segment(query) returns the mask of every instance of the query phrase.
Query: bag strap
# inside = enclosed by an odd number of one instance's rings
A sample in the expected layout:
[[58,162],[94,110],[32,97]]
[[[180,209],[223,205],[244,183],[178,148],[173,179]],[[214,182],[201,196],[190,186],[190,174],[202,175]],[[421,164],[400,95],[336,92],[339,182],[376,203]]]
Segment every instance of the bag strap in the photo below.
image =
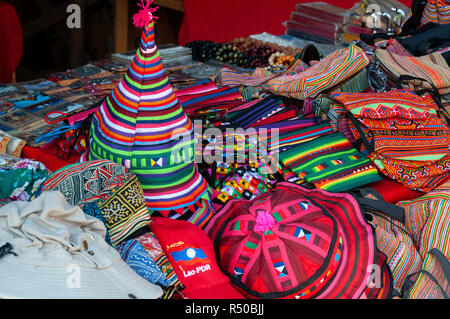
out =
[[17,256],[17,253],[14,252],[13,249],[12,245],[8,242],[5,243],[5,244],[0,247],[0,258],[8,254],[13,254],[11,255]]
[[435,256],[441,266],[445,277],[448,283],[450,284],[450,262],[447,258],[441,251],[436,248],[433,248],[428,252]]
[[428,1],[426,0],[413,0],[411,6],[411,15],[405,22],[402,27],[402,33],[410,32],[411,31],[417,29],[420,25],[424,10]]
[[[394,204],[386,202],[383,198],[375,189],[369,188],[361,189],[356,189],[350,192],[351,194],[357,201],[361,207],[366,209],[379,211],[392,218],[404,224],[405,220],[405,213],[403,208]],[[371,199],[365,197],[369,194],[375,196],[378,200]]]
[[434,27],[435,25],[436,24],[430,22],[426,24],[415,29],[402,30],[400,33],[396,34],[391,34],[384,32],[375,33],[371,34],[363,34],[365,33],[360,34],[360,37],[362,41],[369,45],[374,45],[374,40],[377,39],[383,39],[388,40],[386,39],[396,38],[415,35],[428,30]]
[[[418,271],[407,276],[404,283],[401,288],[402,294],[405,297],[408,293],[408,292],[414,283],[412,282],[411,277],[419,273],[423,273],[427,275],[439,288],[445,299],[450,299],[450,298],[446,291],[442,287],[437,280],[431,273],[426,270],[422,270]],[[450,263],[446,256],[439,250],[433,247],[428,253],[434,255],[440,266],[444,274],[444,277],[450,285]]]
[[[374,152],[375,146],[375,142],[374,138],[370,143],[369,141],[362,129],[363,124],[357,119],[355,117],[350,111],[347,111],[347,116],[351,121],[357,130],[360,136],[360,138],[364,144],[368,153],[370,154]],[[360,145],[361,141],[358,141],[354,143],[356,147],[356,145]]]
[[[83,120],[78,128],[77,127],[75,139],[72,144],[68,154],[67,155],[67,159],[71,159],[70,158],[72,154],[75,149],[76,145],[80,139],[84,134],[87,134],[86,139],[86,143],[89,143],[89,134],[91,122],[93,117],[93,113],[91,113]],[[87,148],[90,145],[86,145]]]

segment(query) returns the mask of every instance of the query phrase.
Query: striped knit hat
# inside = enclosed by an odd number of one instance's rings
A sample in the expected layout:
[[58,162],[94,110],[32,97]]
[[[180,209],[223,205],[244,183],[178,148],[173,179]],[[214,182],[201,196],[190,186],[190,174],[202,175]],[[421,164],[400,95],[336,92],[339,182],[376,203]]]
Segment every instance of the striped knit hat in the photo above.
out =
[[[136,27],[144,27],[139,48],[126,74],[119,84],[104,101],[93,117],[91,129],[91,144],[87,160],[108,159],[131,169],[140,181],[149,210],[167,217],[178,218],[182,215],[187,219],[200,227],[208,221],[212,212],[210,204],[210,190],[202,175],[200,175],[194,162],[194,144],[193,125],[181,106],[173,91],[161,61],[159,51],[154,41],[154,18],[152,14],[157,8],[150,8],[151,0],[139,4],[142,8],[133,18]],[[191,213],[191,217],[187,217],[187,213]]]

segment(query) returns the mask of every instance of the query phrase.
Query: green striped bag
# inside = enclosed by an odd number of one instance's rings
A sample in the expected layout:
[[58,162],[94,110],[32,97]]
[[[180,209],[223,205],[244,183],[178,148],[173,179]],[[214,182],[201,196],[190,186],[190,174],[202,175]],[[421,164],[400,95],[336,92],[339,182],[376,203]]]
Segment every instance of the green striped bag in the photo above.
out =
[[332,192],[339,192],[346,191],[372,183],[381,180],[377,170],[371,161],[354,148],[350,142],[340,132],[335,132],[330,134],[321,136],[285,151],[279,153],[279,161],[288,171],[292,171],[302,180],[313,185],[317,188]]

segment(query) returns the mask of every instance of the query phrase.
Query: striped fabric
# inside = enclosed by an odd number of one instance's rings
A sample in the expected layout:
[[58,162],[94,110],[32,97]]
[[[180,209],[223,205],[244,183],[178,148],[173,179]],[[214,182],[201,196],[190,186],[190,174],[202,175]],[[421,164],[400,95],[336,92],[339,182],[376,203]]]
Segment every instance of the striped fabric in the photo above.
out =
[[[396,204],[405,209],[405,224],[406,228],[412,236],[419,249],[419,253],[423,260],[422,269],[426,270],[432,274],[438,281],[447,294],[450,294],[450,283],[444,278],[442,270],[433,255],[428,252],[433,248],[440,250],[450,261],[450,244],[448,240],[450,236],[450,180],[447,181],[426,195],[413,200],[406,201],[402,201]],[[409,291],[408,298],[415,299],[432,299],[443,298],[441,291],[426,273],[420,273]]]
[[230,86],[232,87],[242,85],[252,87],[257,87],[277,75],[278,74],[273,74],[261,76],[259,75],[243,73],[229,68],[224,68],[219,72],[221,84],[224,86]]
[[198,103],[211,103],[225,101],[234,100],[234,99],[238,100],[242,99],[242,97],[238,89],[239,88],[228,87],[224,87],[206,92],[196,94],[186,95],[182,96],[178,99],[184,109]]
[[301,118],[299,119],[295,119],[275,122],[273,123],[252,126],[256,129],[262,129],[264,128],[268,130],[273,129],[278,129],[279,134],[286,134],[294,131],[298,129],[309,127],[314,125],[322,123],[322,118]]
[[429,23],[446,24],[450,23],[450,0],[428,0],[428,1],[424,9],[421,21],[422,25]]
[[380,40],[375,42],[375,47],[377,48],[384,49],[388,51],[393,54],[395,54],[401,56],[413,56],[410,52],[405,49],[396,39],[392,38],[388,40]]
[[409,89],[414,90],[424,88],[431,89],[430,82],[438,89],[441,94],[445,94],[450,93],[450,68],[440,52],[435,52],[431,54],[419,57],[404,55],[399,55],[383,49],[377,49],[375,52],[375,57],[380,61],[382,69],[394,80],[402,75],[406,75],[426,79],[429,83],[420,81],[410,82],[408,83]]
[[[255,69],[254,73],[245,73],[241,72],[228,68],[223,68],[219,74],[222,85],[227,86],[237,86],[242,85],[248,87],[259,87],[265,82],[275,77],[281,76],[277,73],[271,73],[260,68]],[[282,74],[287,75],[291,75],[305,71],[309,66],[302,61],[298,59],[291,67]]]
[[151,211],[157,212],[166,217],[179,216],[189,212],[194,213],[200,208],[208,219],[212,213],[207,203],[210,199],[209,188],[206,182],[198,172],[194,159],[193,125],[181,106],[173,91],[161,62],[159,51],[154,41],[154,25],[152,21],[143,31],[139,48],[126,74],[115,90],[108,96],[93,117],[91,129],[91,144],[88,159],[107,159],[128,167],[136,174],[143,189],[147,207]]
[[284,109],[284,107],[278,100],[278,99],[271,95],[270,95],[254,104],[250,109],[246,109],[242,111],[235,113],[230,113],[227,118],[233,122],[233,123],[238,125],[243,128],[247,128],[253,124],[270,116]]
[[375,214],[366,211],[366,214],[370,215],[370,223],[374,226],[377,242],[377,248],[386,255],[389,267],[392,273],[393,281],[393,288],[397,290],[400,293],[408,275],[415,273],[421,269],[422,263],[422,259],[415,246],[415,244],[410,235],[403,224],[392,218],[385,216],[381,213]]
[[177,89],[174,93],[180,101],[180,97],[188,95],[190,95],[208,92],[216,90],[217,88],[216,84],[208,79],[206,79],[198,82],[190,86],[179,89]]
[[[332,91],[335,92],[350,92],[357,93],[362,92],[366,90],[371,86],[369,84],[367,68],[365,68],[354,76],[341,83],[339,87]],[[327,97],[318,97],[314,99],[314,115],[318,117],[326,115],[329,115],[329,111],[332,104],[332,100]]]
[[272,152],[282,152],[299,145],[322,136],[327,135],[333,132],[332,127],[327,123],[323,123],[317,124],[309,123],[312,125],[298,129],[284,133],[280,133],[278,140],[271,140],[267,143],[268,149]]
[[336,192],[346,191],[381,180],[377,170],[370,160],[357,151],[347,139],[341,134],[337,132],[322,136],[283,152],[279,154],[280,162],[286,167],[295,173],[306,182],[314,184],[315,187],[329,191]]
[[[252,127],[259,127],[266,126],[277,125],[282,122],[286,123],[287,122],[294,122],[299,118],[298,113],[296,110],[292,109],[284,109],[264,119],[262,119],[255,123],[249,126]],[[290,126],[288,123],[288,130]],[[309,118],[306,120],[310,120]]]
[[367,66],[369,62],[368,58],[361,48],[351,44],[348,48],[337,50],[324,58],[314,65],[309,67],[305,71],[291,75],[283,75],[270,80],[263,84],[263,88],[275,94],[299,99],[303,100],[309,97],[313,98],[325,90],[337,87],[347,79],[357,74]]

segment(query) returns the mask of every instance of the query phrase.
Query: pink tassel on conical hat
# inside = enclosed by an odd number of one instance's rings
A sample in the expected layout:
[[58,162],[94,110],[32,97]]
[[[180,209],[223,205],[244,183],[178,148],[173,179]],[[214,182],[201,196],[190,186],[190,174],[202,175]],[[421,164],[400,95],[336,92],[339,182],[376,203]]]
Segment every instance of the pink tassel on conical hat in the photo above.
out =
[[158,18],[153,15],[153,14],[159,7],[157,6],[153,8],[150,8],[150,6],[153,1],[154,0],[145,0],[145,4],[144,5],[144,0],[141,0],[141,4],[137,4],[143,9],[140,9],[138,13],[136,13],[133,17],[133,23],[136,27],[141,28],[148,26],[151,22],[155,22],[153,21]]

